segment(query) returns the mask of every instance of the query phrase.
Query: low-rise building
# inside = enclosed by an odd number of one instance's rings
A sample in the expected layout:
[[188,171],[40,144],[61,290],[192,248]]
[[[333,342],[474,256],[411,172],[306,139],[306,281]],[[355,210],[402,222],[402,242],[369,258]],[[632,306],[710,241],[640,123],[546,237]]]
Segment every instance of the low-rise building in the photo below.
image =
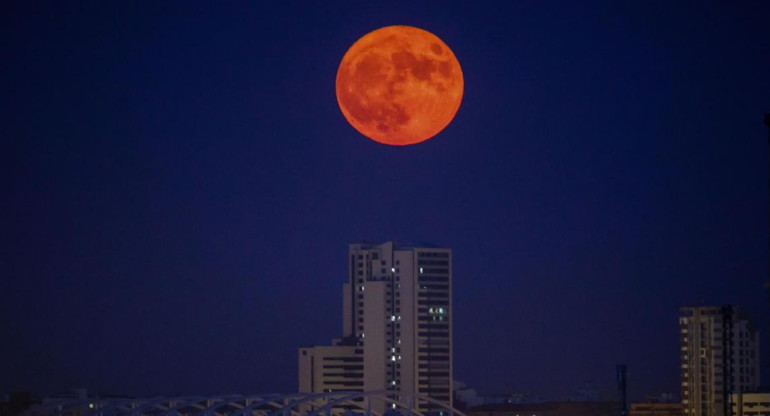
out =
[[770,390],[759,392],[753,392],[735,393],[731,395],[732,415],[735,416],[770,416]]
[[643,402],[631,403],[629,416],[682,416],[683,413],[682,404],[677,402],[656,402]]

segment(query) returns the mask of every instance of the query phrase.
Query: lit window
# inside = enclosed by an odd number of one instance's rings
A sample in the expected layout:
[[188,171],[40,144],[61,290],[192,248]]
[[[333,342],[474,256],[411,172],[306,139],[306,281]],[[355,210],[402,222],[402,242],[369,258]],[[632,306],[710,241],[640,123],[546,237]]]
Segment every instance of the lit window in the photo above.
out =
[[391,271],[394,272],[397,270],[393,267],[392,269],[391,267]]

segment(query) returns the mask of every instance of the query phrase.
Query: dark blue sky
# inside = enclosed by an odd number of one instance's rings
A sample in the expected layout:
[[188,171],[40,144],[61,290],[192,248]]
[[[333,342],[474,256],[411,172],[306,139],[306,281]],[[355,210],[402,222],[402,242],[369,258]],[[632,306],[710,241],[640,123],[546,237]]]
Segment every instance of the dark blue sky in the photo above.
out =
[[[341,284],[345,281],[347,243],[363,240],[427,241],[454,249],[455,377],[489,394],[519,391],[546,397],[566,397],[589,382],[603,391],[612,389],[616,363],[628,363],[632,397],[679,391],[677,307],[696,304],[739,304],[768,328],[768,306],[762,285],[767,275],[767,132],[761,117],[770,110],[770,2],[546,2],[275,2],[85,2],[4,2],[0,7],[0,182],[3,202],[0,206],[0,393],[18,389],[49,393],[76,387],[132,395],[296,391],[296,347],[327,342],[341,331]],[[337,65],[350,44],[369,31],[392,24],[414,25],[437,34],[453,49],[465,73],[465,98],[454,122],[433,140],[412,147],[387,147],[364,138],[346,123],[333,94]]]

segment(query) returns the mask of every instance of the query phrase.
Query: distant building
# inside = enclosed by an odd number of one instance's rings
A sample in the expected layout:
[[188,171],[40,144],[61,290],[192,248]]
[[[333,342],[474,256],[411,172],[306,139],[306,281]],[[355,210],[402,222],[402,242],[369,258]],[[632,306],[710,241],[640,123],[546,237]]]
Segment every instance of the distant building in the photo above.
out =
[[[299,348],[299,392],[321,392],[341,390],[364,391],[377,391],[390,390],[421,394],[451,406],[453,386],[452,377],[452,266],[450,249],[412,246],[398,247],[392,241],[380,245],[364,244],[350,244],[348,260],[349,269],[348,280],[343,286],[343,336],[331,345]],[[415,409],[424,412],[439,411],[443,409],[426,401],[414,402]],[[381,414],[384,410],[384,403],[371,403],[372,410]],[[394,392],[394,399],[400,398]]]
[[555,402],[533,403],[506,403],[476,406],[466,411],[467,416],[618,416],[620,409],[618,403],[614,402]]
[[711,306],[709,307],[684,307],[680,309],[681,371],[681,391],[683,411],[684,416],[730,416],[732,394],[755,389],[759,383],[759,335],[753,324],[734,306]]
[[338,339],[333,341],[333,346],[318,346],[299,349],[299,392],[327,392],[344,390],[355,391],[363,391],[363,347],[354,343],[345,345],[345,340]]
[[474,406],[484,404],[484,398],[479,396],[476,390],[467,386],[463,381],[454,380],[453,385],[454,389],[453,396],[454,407],[459,410],[464,411]]
[[682,404],[673,402],[658,402],[653,401],[649,402],[643,402],[631,403],[629,414],[629,416],[682,416],[683,413]]
[[732,416],[770,416],[770,390],[766,390],[762,392],[753,392],[735,393],[731,395],[732,411]]

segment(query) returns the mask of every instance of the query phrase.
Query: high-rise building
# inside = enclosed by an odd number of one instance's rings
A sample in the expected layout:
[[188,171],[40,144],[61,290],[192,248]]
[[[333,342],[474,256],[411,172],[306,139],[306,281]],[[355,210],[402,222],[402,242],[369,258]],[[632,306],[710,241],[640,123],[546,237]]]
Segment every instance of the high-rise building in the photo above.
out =
[[[401,400],[398,392],[408,394],[417,393],[452,406],[452,374],[452,266],[451,249],[419,246],[396,246],[392,241],[380,245],[364,244],[350,244],[348,259],[349,270],[347,282],[343,284],[343,338],[335,340],[334,345],[299,348],[299,392],[322,392],[332,390],[373,391],[394,391],[393,399]],[[416,410],[426,412],[443,410],[425,400],[417,400],[412,404]],[[384,410],[385,403],[371,403],[372,410],[380,412]]]
[[729,306],[713,306],[709,307],[684,307],[680,309],[681,369],[681,386],[683,415],[688,416],[730,416],[732,407],[732,394],[755,389],[759,383],[759,334],[755,327],[737,307]]

